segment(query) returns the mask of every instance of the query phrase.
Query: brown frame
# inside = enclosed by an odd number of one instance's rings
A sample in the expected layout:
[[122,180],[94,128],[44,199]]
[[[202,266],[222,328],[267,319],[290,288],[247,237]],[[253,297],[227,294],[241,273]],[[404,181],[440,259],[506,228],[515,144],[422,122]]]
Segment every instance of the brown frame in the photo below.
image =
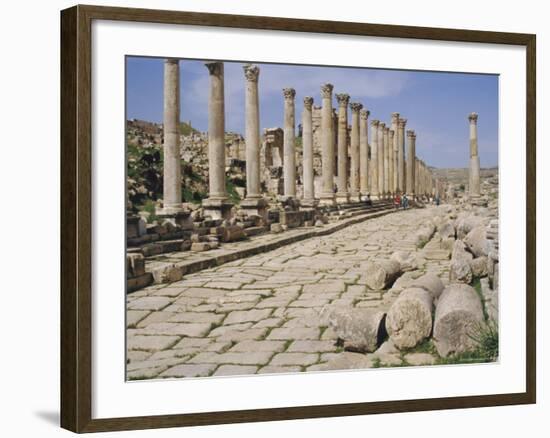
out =
[[[536,35],[528,34],[341,22],[266,17],[90,6],[77,5],[61,12],[61,426],[75,432],[91,432],[295,419],[479,407],[503,405],[531,404],[536,402],[536,132]],[[91,353],[92,349],[91,286],[91,74],[91,20],[110,20],[305,32],[501,44],[526,46],[526,98],[527,191],[526,282],[527,317],[526,324],[526,392],[504,394],[297,407],[118,418],[92,419],[92,376]]]

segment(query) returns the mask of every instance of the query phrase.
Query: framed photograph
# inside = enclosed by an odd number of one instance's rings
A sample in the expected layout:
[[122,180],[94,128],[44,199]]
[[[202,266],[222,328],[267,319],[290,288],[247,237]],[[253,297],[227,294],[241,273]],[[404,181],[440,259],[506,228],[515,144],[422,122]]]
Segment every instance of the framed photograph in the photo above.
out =
[[77,433],[536,403],[535,244],[536,193],[535,178],[535,35],[451,29],[88,6],[76,6],[61,12],[61,267],[61,426]]

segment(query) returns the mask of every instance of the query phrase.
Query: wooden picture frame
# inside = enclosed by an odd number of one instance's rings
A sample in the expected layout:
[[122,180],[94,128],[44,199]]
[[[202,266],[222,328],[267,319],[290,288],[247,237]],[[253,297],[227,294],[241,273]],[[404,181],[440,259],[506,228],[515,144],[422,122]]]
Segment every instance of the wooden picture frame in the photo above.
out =
[[[75,432],[90,432],[297,419],[464,408],[536,403],[536,153],[535,149],[536,129],[536,35],[495,32],[281,18],[89,6],[80,5],[61,11],[61,426]],[[374,402],[186,414],[92,419],[92,272],[91,268],[92,228],[91,206],[92,202],[91,110],[92,106],[91,74],[92,68],[92,24],[93,20],[105,20],[207,26],[379,37],[510,45],[526,47],[526,141],[527,149],[526,274],[526,391],[522,393]]]

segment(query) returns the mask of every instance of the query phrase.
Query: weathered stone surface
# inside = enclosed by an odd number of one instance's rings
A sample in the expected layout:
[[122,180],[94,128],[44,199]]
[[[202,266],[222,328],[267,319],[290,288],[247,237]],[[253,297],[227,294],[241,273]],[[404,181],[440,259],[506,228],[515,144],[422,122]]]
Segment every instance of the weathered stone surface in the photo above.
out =
[[454,225],[451,221],[446,221],[437,226],[437,230],[439,234],[442,238],[455,238],[456,231]]
[[455,221],[455,226],[457,234],[457,239],[463,239],[471,230],[480,225],[482,225],[483,221],[481,217],[476,216],[466,213],[465,213]]
[[195,252],[199,252],[208,251],[210,248],[210,244],[206,242],[193,242],[191,246],[191,251]]
[[285,341],[276,341],[264,340],[264,341],[247,340],[238,343],[229,350],[232,352],[280,352],[284,350],[285,346]]
[[258,369],[258,366],[234,365],[221,365],[215,372],[213,375],[216,376],[223,376],[242,375],[246,375],[255,374]]
[[225,324],[235,324],[247,322],[256,322],[266,318],[271,314],[272,310],[270,309],[253,309],[255,310],[243,311],[235,311],[230,313],[225,320]]
[[396,348],[412,348],[428,337],[429,337],[432,329],[432,316],[433,300],[431,292],[423,288],[413,287],[403,291],[392,305],[388,312],[385,323],[387,331]]
[[129,350],[141,350],[154,351],[163,350],[170,347],[176,343],[180,338],[176,336],[147,336],[137,335],[128,337],[127,346]]
[[137,277],[145,274],[145,260],[143,255],[138,253],[130,253],[126,255],[127,259],[127,277]]
[[470,265],[472,272],[473,276],[478,277],[483,277],[488,275],[488,260],[486,256],[475,257],[470,263]]
[[235,225],[230,225],[222,228],[221,238],[223,242],[232,242],[245,239],[247,237],[242,227]]
[[320,368],[322,370],[331,370],[354,369],[363,369],[370,368],[374,365],[373,356],[369,354],[367,355],[359,353],[345,352],[340,354],[336,357],[330,360],[326,364],[322,364]]
[[213,364],[181,364],[168,369],[161,374],[160,377],[204,377],[209,375],[213,372],[217,365]]
[[473,278],[473,276],[470,264],[473,259],[473,255],[466,251],[464,243],[460,240],[457,240],[454,245],[450,265],[450,274],[449,278],[451,282],[460,282],[470,284]]
[[426,353],[410,353],[405,356],[405,361],[409,364],[414,366],[431,365],[435,364],[436,359],[433,355]]
[[269,365],[280,366],[294,365],[305,366],[310,365],[315,363],[319,360],[319,355],[315,353],[300,353],[297,352],[293,353],[280,353],[274,356]]
[[474,228],[465,236],[464,241],[470,252],[476,257],[487,256],[489,247],[489,243],[487,239],[486,228],[484,225],[479,225]]
[[181,269],[174,265],[163,265],[155,268],[151,270],[154,280],[154,282],[158,284],[175,282],[181,280],[183,275]]
[[410,283],[410,287],[421,288],[427,290],[431,294],[433,299],[437,300],[443,291],[444,289],[444,285],[439,276],[432,272],[429,272],[417,278]]
[[439,354],[444,357],[453,354],[472,350],[476,347],[476,343],[471,337],[483,322],[484,318],[481,300],[475,290],[470,286],[463,284],[452,284],[447,286],[442,294],[436,307],[433,336],[435,346]]
[[384,321],[385,317],[385,313],[369,308],[334,308],[328,307],[322,311],[322,319],[327,321],[329,325],[343,342],[344,348],[351,351],[366,352],[371,352],[375,350],[382,341],[385,336]]
[[414,252],[404,251],[397,251],[392,254],[391,259],[399,263],[400,265],[400,269],[402,272],[406,272],[414,270],[418,268],[418,263],[417,258]]
[[128,303],[127,308],[129,310],[160,310],[167,306],[171,303],[170,299],[166,297],[162,297],[145,297],[139,298]]
[[270,229],[271,232],[274,233],[280,233],[284,231],[282,225],[279,223],[273,223],[275,224],[271,224]]
[[401,268],[399,262],[392,260],[385,260],[387,261],[373,262],[369,262],[366,267],[365,274],[366,283],[368,287],[374,290],[380,290],[385,289],[391,286],[401,273]]

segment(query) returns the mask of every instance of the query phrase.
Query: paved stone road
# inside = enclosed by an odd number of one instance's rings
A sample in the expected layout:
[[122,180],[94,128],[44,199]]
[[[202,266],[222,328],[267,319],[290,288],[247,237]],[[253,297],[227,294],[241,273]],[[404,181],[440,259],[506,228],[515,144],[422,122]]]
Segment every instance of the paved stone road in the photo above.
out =
[[[186,276],[182,281],[166,285],[155,285],[127,296],[127,378],[134,379],[216,376],[322,370],[330,360],[333,369],[402,364],[404,357],[390,348],[383,348],[375,356],[344,352],[337,346],[334,332],[322,324],[318,312],[327,304],[388,309],[397,294],[392,292],[367,289],[364,275],[365,261],[388,258],[396,249],[417,252],[418,275],[428,270],[438,273],[445,282],[448,274],[448,253],[432,242],[422,249],[417,249],[413,237],[416,230],[434,214],[434,208],[399,212],[351,226],[326,237],[314,238]],[[431,363],[434,359],[426,353],[412,353],[406,358],[409,364]]]

